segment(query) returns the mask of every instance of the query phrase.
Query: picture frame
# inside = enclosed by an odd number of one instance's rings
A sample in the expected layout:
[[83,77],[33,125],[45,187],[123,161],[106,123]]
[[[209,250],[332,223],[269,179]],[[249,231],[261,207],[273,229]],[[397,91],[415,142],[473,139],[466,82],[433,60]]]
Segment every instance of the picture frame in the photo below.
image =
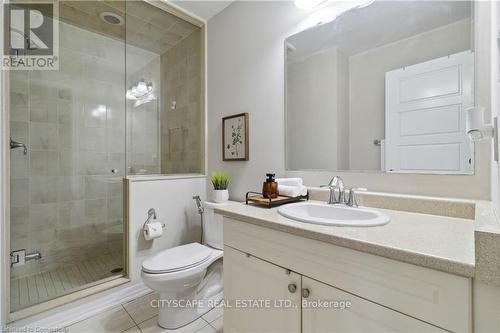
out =
[[222,118],[222,155],[223,161],[249,161],[249,128],[248,113],[241,113]]

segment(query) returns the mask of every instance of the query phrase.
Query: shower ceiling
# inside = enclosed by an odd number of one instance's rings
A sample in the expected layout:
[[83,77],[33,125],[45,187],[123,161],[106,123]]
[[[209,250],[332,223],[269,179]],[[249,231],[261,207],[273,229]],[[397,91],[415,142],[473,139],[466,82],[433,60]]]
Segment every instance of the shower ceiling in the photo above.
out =
[[[69,23],[115,38],[125,40],[129,44],[158,54],[162,54],[199,28],[166,12],[159,10],[147,3],[142,1],[132,1],[125,3],[125,1],[66,1],[60,3],[60,18]],[[125,25],[113,24],[103,21],[100,16],[104,13],[111,13],[125,18]]]

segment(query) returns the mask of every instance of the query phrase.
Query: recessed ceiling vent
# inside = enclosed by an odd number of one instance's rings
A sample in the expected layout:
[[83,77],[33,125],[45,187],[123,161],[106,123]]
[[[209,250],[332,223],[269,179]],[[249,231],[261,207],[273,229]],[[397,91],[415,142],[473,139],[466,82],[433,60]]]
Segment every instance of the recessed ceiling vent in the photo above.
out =
[[103,12],[99,15],[101,19],[102,20],[107,23],[113,25],[123,25],[124,21],[123,17],[115,13],[111,12]]

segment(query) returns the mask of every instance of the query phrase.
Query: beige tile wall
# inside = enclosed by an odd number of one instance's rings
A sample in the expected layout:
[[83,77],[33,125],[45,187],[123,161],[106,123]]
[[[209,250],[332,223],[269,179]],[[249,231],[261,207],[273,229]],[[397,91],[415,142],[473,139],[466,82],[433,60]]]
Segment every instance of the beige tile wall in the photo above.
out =
[[[202,64],[201,30],[199,29],[173,47],[161,56],[161,68],[162,88],[161,95],[163,100],[161,108],[160,121],[161,125],[161,172],[166,174],[173,173],[202,173],[202,159],[204,134],[202,102],[201,76]],[[176,109],[170,108],[175,100]]]

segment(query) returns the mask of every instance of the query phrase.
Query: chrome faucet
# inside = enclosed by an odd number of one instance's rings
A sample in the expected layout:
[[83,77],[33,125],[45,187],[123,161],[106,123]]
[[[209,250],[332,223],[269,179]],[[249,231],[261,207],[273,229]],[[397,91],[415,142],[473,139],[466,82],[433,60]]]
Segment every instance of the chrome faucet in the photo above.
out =
[[[330,192],[329,201],[328,199],[328,204],[344,204],[350,207],[358,207],[358,205],[356,197],[356,193],[362,191],[367,191],[367,188],[355,188],[347,189],[348,195],[346,198],[346,189],[343,181],[341,177],[335,175],[330,181],[327,185],[323,185],[320,187],[325,187],[329,188]],[[337,197],[336,192],[339,192]]]
[[12,136],[10,139],[10,149],[23,148],[23,154],[26,155],[27,155],[28,150],[26,144],[19,142],[16,141],[12,139]]
[[[330,192],[330,196],[329,199],[328,204],[333,204],[344,203],[345,190],[344,185],[342,178],[338,176],[334,176],[327,185],[323,185],[320,187],[325,187],[329,188]],[[338,191],[338,197],[335,195],[337,189]]]
[[352,188],[348,190],[349,192],[349,194],[347,199],[345,202],[346,205],[350,207],[358,207],[358,203],[356,197],[356,193],[362,191],[367,191],[367,188]]

